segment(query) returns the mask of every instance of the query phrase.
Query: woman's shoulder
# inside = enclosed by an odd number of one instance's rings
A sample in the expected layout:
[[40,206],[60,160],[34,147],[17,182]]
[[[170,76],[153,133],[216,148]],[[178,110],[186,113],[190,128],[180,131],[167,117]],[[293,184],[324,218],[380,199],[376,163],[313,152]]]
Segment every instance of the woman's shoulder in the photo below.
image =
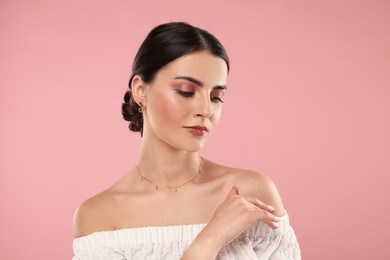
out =
[[110,216],[111,215],[107,214],[112,206],[115,199],[109,188],[89,198],[83,202],[76,208],[73,219],[73,232],[75,238],[87,235],[96,232],[101,231],[105,231],[113,229],[110,225]]
[[216,172],[221,172],[218,176],[219,178],[223,178],[225,183],[229,185],[235,185],[238,189],[239,193],[244,196],[248,196],[256,198],[267,204],[272,205],[275,209],[275,215],[282,216],[285,212],[282,200],[275,184],[270,177],[263,173],[257,171],[239,168],[229,167],[213,163],[212,163],[216,170]]
[[118,209],[123,201],[128,198],[130,193],[129,190],[125,184],[129,182],[128,175],[127,173],[116,182],[106,189],[92,196],[84,201],[76,208],[73,219],[73,232],[75,238],[87,235],[95,232],[115,230],[117,228],[113,226],[113,220]]

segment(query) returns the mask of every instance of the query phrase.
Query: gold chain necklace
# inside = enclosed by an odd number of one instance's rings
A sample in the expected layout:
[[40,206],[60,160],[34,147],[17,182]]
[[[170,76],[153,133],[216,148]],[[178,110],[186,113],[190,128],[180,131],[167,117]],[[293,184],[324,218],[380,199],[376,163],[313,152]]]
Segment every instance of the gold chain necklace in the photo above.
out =
[[142,174],[139,168],[134,164],[135,167],[140,177],[140,181],[144,181],[145,180],[154,186],[155,186],[155,189],[158,190],[162,187],[166,189],[170,189],[175,191],[176,192],[179,190],[177,189],[193,181],[197,176],[202,174],[203,173],[202,169],[203,161],[203,157],[199,157],[201,158],[201,160],[198,171],[194,177],[193,177],[189,180],[177,186],[173,187],[167,186],[163,186],[157,185],[150,180],[144,176]]

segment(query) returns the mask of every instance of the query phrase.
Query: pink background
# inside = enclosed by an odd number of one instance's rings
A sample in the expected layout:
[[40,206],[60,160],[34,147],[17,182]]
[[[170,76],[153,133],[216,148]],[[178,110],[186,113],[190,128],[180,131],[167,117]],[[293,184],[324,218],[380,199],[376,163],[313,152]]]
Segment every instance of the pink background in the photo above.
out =
[[227,165],[258,170],[270,176],[277,184],[300,242],[303,259],[390,259],[389,189],[390,153],[390,2],[385,0],[257,1],[169,1],[104,1],[0,0],[0,160],[0,236],[1,242],[0,259],[70,259],[72,255],[72,218],[75,207],[83,200],[107,187],[127,171],[136,157],[140,141],[139,135],[130,133],[121,117],[120,107],[130,73],[131,63],[137,49],[149,30],[157,24],[170,21],[186,21],[205,28],[217,36],[227,48],[232,64],[222,121],[202,153],[206,157]]

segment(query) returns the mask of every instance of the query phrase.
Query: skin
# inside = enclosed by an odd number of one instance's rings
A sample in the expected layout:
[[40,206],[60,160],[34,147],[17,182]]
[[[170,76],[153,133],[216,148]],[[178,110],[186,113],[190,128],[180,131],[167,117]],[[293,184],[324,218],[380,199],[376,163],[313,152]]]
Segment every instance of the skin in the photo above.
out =
[[[228,74],[226,63],[220,58],[212,55],[205,50],[180,57],[159,70],[152,83],[143,82],[140,76],[134,76],[132,83],[132,92],[136,101],[143,109],[144,129],[139,157],[135,163],[144,176],[160,187],[157,191],[155,186],[145,181],[140,181],[140,177],[135,168],[130,169],[124,176],[108,189],[83,202],[76,210],[74,218],[74,237],[81,237],[95,232],[139,227],[177,225],[207,223],[206,227],[199,234],[185,253],[182,259],[215,259],[222,246],[230,242],[256,221],[262,221],[272,228],[277,229],[278,216],[284,215],[284,208],[278,192],[272,181],[266,176],[257,172],[223,166],[205,159],[202,168],[203,173],[199,175],[192,181],[179,188],[177,192],[165,186],[175,187],[193,178],[198,171],[200,163],[199,151],[204,145],[220,119],[222,111],[222,102]],[[204,125],[209,130],[200,136],[193,135],[184,127]],[[194,79],[200,82],[193,83]]]

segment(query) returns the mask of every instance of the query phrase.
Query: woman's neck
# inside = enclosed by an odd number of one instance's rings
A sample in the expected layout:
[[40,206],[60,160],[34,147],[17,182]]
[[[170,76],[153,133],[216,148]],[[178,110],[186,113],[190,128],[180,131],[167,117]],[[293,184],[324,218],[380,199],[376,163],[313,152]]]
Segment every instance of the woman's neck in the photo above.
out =
[[156,184],[164,186],[177,186],[192,178],[198,173],[201,161],[201,158],[198,152],[194,152],[180,151],[165,143],[155,143],[151,144],[147,143],[143,140],[139,156],[135,164],[144,176]]

